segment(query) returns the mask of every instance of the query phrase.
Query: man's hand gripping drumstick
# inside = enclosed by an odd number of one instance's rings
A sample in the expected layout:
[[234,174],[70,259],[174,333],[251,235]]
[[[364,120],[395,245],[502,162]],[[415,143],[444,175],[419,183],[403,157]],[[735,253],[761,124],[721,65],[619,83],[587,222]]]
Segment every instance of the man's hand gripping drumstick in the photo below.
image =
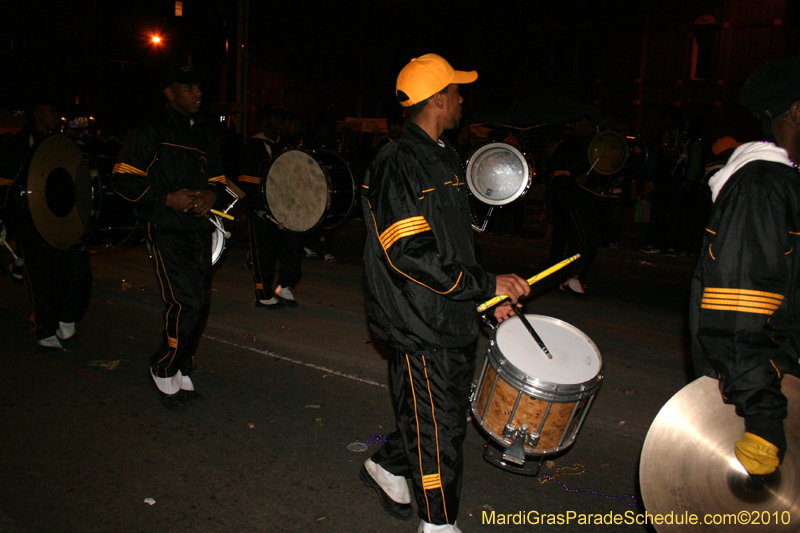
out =
[[[509,292],[503,292],[501,289],[501,277],[505,278],[503,281],[504,287],[506,282],[505,277],[511,276],[526,283],[518,276],[511,274],[497,276],[497,283],[496,296],[477,307],[477,312],[481,313],[493,306],[507,299],[511,299],[511,304],[516,304],[520,293],[515,283],[507,290],[511,291],[515,287],[518,291],[513,295]],[[576,254],[550,267],[528,279],[526,289],[523,294],[526,295],[530,293],[530,286],[553,273],[561,269],[579,258],[581,254]],[[516,306],[521,307],[521,305]]]

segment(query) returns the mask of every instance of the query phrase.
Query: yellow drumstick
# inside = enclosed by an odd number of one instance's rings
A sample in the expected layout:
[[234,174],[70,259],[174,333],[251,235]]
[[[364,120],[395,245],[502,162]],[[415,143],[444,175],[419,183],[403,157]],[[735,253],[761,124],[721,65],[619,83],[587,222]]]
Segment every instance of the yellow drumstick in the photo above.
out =
[[226,213],[213,209],[211,209],[210,212],[218,216],[225,218],[229,220],[235,220],[235,217]]
[[[528,279],[527,284],[531,285],[559,270],[578,259],[582,255],[576,254],[556,264]],[[477,312],[480,313],[508,298],[508,295],[498,295],[487,301],[477,307]]]

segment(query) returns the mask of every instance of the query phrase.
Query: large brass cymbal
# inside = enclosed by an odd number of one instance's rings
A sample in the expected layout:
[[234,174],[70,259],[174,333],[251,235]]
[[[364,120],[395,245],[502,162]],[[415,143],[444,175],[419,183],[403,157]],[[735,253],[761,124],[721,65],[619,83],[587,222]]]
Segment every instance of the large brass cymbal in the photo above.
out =
[[[687,385],[671,398],[659,412],[647,434],[641,456],[639,476],[642,496],[647,513],[651,515],[670,515],[684,517],[686,512],[698,516],[697,525],[679,524],[653,524],[658,533],[671,532],[747,531],[800,532],[800,475],[800,379],[785,375],[781,388],[788,401],[789,416],[784,423],[787,440],[787,451],[783,462],[775,475],[761,487],[753,481],[735,457],[734,444],[744,433],[744,421],[735,414],[734,406],[723,404],[718,388],[718,380],[702,377]],[[703,523],[708,514],[711,524]]]

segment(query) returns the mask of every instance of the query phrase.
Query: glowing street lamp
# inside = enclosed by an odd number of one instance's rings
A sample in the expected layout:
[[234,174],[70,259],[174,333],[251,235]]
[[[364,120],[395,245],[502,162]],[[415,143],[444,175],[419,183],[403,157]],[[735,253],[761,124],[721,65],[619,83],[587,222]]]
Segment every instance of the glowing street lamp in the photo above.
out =
[[161,42],[161,37],[157,35],[152,35],[151,38],[151,42],[156,45],[160,44]]

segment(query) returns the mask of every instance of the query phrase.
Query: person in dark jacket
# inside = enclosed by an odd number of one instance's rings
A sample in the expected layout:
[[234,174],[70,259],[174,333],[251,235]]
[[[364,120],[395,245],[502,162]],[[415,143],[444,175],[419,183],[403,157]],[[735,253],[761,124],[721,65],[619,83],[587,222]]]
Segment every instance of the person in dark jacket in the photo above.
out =
[[210,295],[213,225],[205,216],[222,196],[226,182],[219,152],[210,125],[199,113],[202,101],[199,74],[192,66],[172,67],[164,72],[162,83],[168,103],[163,110],[132,129],[127,136],[113,171],[111,184],[114,191],[134,204],[136,214],[146,222],[147,237],[161,294],[165,304],[163,338],[159,348],[150,359],[150,370],[161,399],[168,408],[182,409],[197,396],[191,377],[194,365],[194,355],[209,309]]
[[12,265],[20,270],[10,269],[14,277],[23,273],[27,282],[32,310],[31,317],[34,326],[32,333],[38,345],[48,349],[63,349],[63,343],[76,335],[76,324],[84,318],[89,306],[93,282],[89,254],[82,242],[64,250],[52,246],[40,233],[28,208],[23,207],[20,194],[21,188],[32,184],[26,181],[26,163],[36,152],[41,142],[51,134],[59,133],[61,117],[50,96],[33,97],[34,101],[26,112],[29,121],[0,152],[0,217],[8,227],[8,239],[15,238],[19,256]]
[[[253,278],[255,289],[255,306],[272,310],[287,306],[294,307],[297,303],[291,290],[302,279],[302,235],[283,229],[270,215],[261,191],[262,181],[266,178],[271,163],[287,145],[281,134],[285,113],[277,108],[265,106],[258,115],[262,125],[262,132],[254,136],[246,145],[240,165],[238,183],[245,194],[245,210],[247,215],[250,256],[253,267]],[[278,286],[273,290],[272,285],[278,261]]]
[[751,475],[769,475],[777,469],[786,451],[784,420],[787,416],[787,400],[781,390],[781,378],[788,373],[800,375],[800,256],[800,177],[796,162],[800,160],[800,57],[795,56],[766,64],[752,72],[742,89],[740,102],[765,122],[765,134],[774,141],[746,143],[736,148],[725,166],[709,179],[714,206],[706,231],[703,250],[692,284],[690,316],[696,373],[720,379],[721,400],[735,406],[737,415],[744,419],[744,435],[733,445],[736,457]]
[[[402,519],[412,516],[411,499],[406,479],[411,479],[421,521],[419,532],[456,532],[463,463],[462,445],[465,438],[469,388],[474,374],[479,323],[475,308],[480,302],[500,294],[508,295],[512,304],[531,291],[526,281],[514,274],[492,275],[477,264],[464,173],[458,155],[442,134],[458,126],[462,101],[457,84],[474,82],[478,73],[455,71],[445,59],[432,53],[410,61],[397,78],[397,97],[408,113],[402,136],[381,150],[367,170],[362,190],[363,211],[368,233],[364,256],[367,316],[371,331],[390,356],[390,372],[397,427],[379,451],[366,461],[359,474],[364,483],[375,489],[386,512]],[[508,304],[497,307],[494,315],[499,321],[513,315],[513,307]]]

